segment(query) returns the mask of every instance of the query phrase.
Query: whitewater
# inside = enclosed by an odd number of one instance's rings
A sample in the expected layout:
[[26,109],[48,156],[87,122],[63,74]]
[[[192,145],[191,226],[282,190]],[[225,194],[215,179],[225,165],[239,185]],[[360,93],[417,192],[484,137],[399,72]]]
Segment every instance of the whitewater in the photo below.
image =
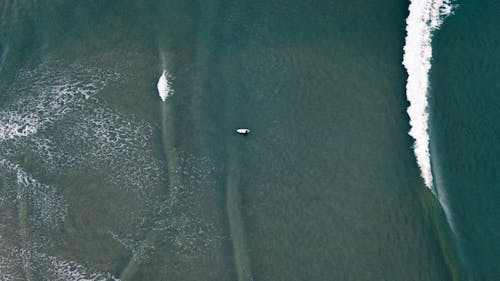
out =
[[405,40],[403,64],[407,71],[408,75],[406,90],[407,99],[410,104],[407,110],[410,120],[410,124],[411,128],[408,134],[415,139],[414,146],[414,151],[418,165],[421,171],[421,175],[426,185],[429,189],[433,190],[433,179],[429,147],[428,116],[428,109],[429,71],[431,67],[432,51],[432,33],[440,27],[446,17],[452,14],[452,3],[448,0],[411,0],[409,7],[409,15],[406,21],[407,25],[406,27],[407,35]]
[[168,97],[173,94],[172,86],[171,85],[171,81],[169,81],[169,77],[170,79],[171,77],[166,70],[164,70],[158,81],[157,85],[158,93],[162,101],[166,101],[167,97]]

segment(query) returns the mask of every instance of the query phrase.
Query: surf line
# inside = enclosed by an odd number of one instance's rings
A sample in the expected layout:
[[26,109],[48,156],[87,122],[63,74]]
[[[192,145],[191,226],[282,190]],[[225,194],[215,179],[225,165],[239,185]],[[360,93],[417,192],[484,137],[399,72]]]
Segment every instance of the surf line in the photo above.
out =
[[446,17],[452,14],[452,5],[450,0],[411,0],[409,7],[409,15],[406,21],[406,28],[407,34],[405,40],[403,64],[407,71],[408,75],[406,90],[407,99],[410,104],[407,111],[410,118],[410,124],[411,128],[408,134],[415,139],[413,147],[416,158],[421,174],[426,186],[434,192],[433,183],[433,179],[429,146],[428,117],[429,117],[428,108],[429,71],[431,67],[432,51],[432,33],[440,27]]

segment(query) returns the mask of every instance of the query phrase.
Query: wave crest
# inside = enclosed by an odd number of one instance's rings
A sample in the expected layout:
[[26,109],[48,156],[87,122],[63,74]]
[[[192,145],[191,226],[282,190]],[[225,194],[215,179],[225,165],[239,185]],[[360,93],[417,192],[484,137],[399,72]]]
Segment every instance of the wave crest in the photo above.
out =
[[161,96],[162,101],[166,101],[167,97],[173,94],[172,84],[170,80],[168,79],[172,79],[171,75],[166,72],[168,71],[164,70],[158,81],[157,86],[158,91],[160,98]]
[[452,5],[450,0],[424,0],[422,1],[412,0],[409,6],[409,15],[406,21],[407,25],[406,27],[407,35],[405,40],[403,64],[408,73],[408,78],[406,86],[406,90],[407,98],[410,104],[407,110],[410,120],[410,124],[411,128],[408,134],[415,139],[414,148],[416,159],[426,186],[432,189],[433,183],[429,147],[428,118],[428,103],[427,99],[429,84],[429,79],[428,75],[431,67],[432,51],[432,33],[439,28],[446,17],[452,14]]

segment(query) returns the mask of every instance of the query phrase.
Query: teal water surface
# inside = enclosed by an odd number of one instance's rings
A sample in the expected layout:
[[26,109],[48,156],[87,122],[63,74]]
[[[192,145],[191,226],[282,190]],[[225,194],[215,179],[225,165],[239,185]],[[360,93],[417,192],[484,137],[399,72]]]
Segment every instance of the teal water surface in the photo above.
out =
[[[203,1],[93,1],[77,2],[4,1],[0,9],[0,280],[444,280],[454,279],[463,259],[474,260],[470,248],[453,240],[454,236],[439,230],[448,223],[431,191],[423,183],[411,148],[405,93],[406,72],[401,64],[409,3],[397,1]],[[164,70],[168,71],[173,94],[163,103],[157,93],[157,81]],[[488,278],[495,275],[492,261],[484,270],[475,265],[470,278]],[[442,179],[453,178],[446,173],[445,149],[437,154]],[[433,126],[439,126],[439,101],[433,93]],[[236,135],[235,128],[248,127],[253,131],[247,136]],[[434,145],[441,147],[449,135],[437,135]],[[495,253],[486,249],[480,255],[493,260]],[[470,233],[466,221],[459,231]],[[435,61],[440,61],[438,41]],[[497,218],[493,213],[484,223]],[[442,189],[452,190],[447,182]],[[449,198],[450,210],[456,212]]]
[[500,222],[498,163],[499,148],[498,141],[499,130],[498,121],[500,100],[498,94],[500,90],[498,79],[500,72],[499,32],[497,28],[499,4],[494,1],[473,2],[463,1],[456,10],[455,15],[446,20],[442,28],[435,36],[433,70],[431,74],[432,85],[431,96],[431,131],[433,163],[437,186],[444,203],[449,210],[449,218],[467,275],[464,279],[471,280],[496,280],[500,278],[500,269],[497,264],[500,259]]

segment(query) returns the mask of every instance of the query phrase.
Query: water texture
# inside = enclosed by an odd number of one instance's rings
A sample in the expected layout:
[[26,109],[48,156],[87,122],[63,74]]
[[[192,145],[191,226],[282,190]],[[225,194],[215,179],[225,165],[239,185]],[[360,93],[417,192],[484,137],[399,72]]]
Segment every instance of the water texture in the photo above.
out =
[[[7,0],[0,3],[0,280],[241,280],[498,280],[498,176],[496,172],[498,97],[498,61],[497,4],[442,0],[400,1],[243,1],[52,1]],[[239,128],[251,128],[251,134],[244,136],[234,132]]]

